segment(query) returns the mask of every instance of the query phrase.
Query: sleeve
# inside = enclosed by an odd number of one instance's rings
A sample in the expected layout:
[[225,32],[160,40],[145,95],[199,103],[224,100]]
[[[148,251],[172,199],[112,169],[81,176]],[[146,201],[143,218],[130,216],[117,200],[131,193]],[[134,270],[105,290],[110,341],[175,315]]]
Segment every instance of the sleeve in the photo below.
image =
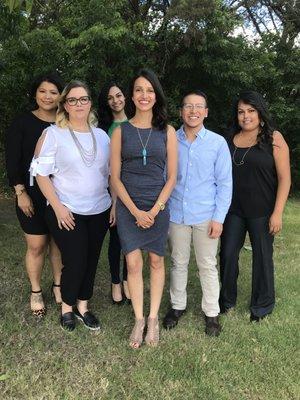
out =
[[44,176],[48,176],[56,173],[59,171],[56,165],[56,161],[57,143],[55,134],[51,128],[46,129],[43,134],[45,137],[39,154],[33,158],[29,169],[30,173],[30,185],[33,186],[33,178],[39,175]]
[[214,214],[212,220],[223,223],[231,203],[232,195],[232,165],[230,152],[226,141],[222,137],[222,142],[220,147],[218,153],[217,159],[215,165],[215,179],[217,187],[216,196],[216,206]]
[[17,118],[19,119],[14,120],[6,132],[5,141],[5,154],[7,175],[10,186],[14,186],[18,184],[24,184],[23,174],[22,167],[22,152],[23,132],[22,127],[21,118]]

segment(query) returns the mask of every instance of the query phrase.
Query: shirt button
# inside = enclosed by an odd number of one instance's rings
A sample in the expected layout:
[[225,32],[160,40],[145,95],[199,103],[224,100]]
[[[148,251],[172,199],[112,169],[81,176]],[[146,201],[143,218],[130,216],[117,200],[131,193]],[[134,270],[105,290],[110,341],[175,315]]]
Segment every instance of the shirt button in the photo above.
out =
[[188,191],[188,188],[186,188],[186,191]]
[[190,163],[190,166],[192,166],[192,163]]

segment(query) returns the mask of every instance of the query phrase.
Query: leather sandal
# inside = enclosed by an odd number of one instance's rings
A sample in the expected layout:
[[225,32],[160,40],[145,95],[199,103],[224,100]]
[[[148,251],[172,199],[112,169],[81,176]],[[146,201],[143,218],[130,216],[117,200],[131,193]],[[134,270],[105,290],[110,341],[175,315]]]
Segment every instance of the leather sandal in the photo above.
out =
[[135,324],[132,331],[130,336],[130,340],[129,344],[131,348],[136,349],[140,347],[142,343],[143,339],[143,335],[145,326],[145,318],[141,318],[143,319],[137,319],[135,320]]
[[61,285],[59,284],[55,284],[53,281],[51,288],[51,292],[52,298],[56,301],[54,302],[58,305],[61,305],[62,303],[62,301],[57,301],[56,294],[55,296],[54,288],[59,287],[60,289]]
[[[31,290],[31,294],[30,303],[31,311],[33,316],[40,318],[44,317],[46,314],[46,308],[44,304],[42,293],[42,290],[36,291]],[[38,308],[34,308],[33,309],[34,305],[39,305],[42,307]]]
[[157,346],[159,341],[159,324],[158,317],[152,318],[148,317],[147,324],[147,333],[145,339],[146,344],[152,346]]

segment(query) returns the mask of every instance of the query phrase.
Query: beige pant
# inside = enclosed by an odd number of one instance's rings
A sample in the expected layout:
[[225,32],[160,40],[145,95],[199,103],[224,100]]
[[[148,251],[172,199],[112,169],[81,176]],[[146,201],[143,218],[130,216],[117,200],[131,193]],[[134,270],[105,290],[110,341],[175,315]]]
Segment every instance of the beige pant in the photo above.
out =
[[216,257],[218,245],[218,239],[210,239],[207,234],[209,221],[199,224],[190,226],[181,224],[170,223],[169,237],[172,265],[170,273],[170,292],[172,308],[179,310],[185,310],[187,302],[187,295],[186,290],[188,274],[188,267],[190,256],[191,242],[193,239],[193,244],[197,263],[202,290],[202,309],[205,315],[211,317],[217,316],[220,310],[218,302],[219,296],[219,282]]

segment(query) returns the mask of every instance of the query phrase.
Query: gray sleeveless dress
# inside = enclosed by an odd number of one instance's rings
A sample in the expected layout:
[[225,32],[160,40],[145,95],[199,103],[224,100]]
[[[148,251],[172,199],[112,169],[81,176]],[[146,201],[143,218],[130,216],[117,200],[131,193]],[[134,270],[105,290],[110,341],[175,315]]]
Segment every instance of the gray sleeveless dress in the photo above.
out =
[[[147,163],[143,166],[142,148],[137,130],[130,122],[126,122],[121,125],[121,159],[122,163],[121,168],[121,180],[134,203],[140,209],[146,211],[150,210],[156,201],[165,183],[166,151],[167,136],[166,131],[153,130],[147,146]],[[165,210],[159,212],[155,219],[155,223],[148,229],[139,228],[135,223],[135,219],[124,204],[118,198],[116,209],[117,227],[122,249],[125,254],[137,249],[141,249],[158,255],[163,256],[165,252],[167,238],[169,225],[169,208],[166,206]],[[149,133],[149,129],[139,129],[143,144],[146,143]]]

